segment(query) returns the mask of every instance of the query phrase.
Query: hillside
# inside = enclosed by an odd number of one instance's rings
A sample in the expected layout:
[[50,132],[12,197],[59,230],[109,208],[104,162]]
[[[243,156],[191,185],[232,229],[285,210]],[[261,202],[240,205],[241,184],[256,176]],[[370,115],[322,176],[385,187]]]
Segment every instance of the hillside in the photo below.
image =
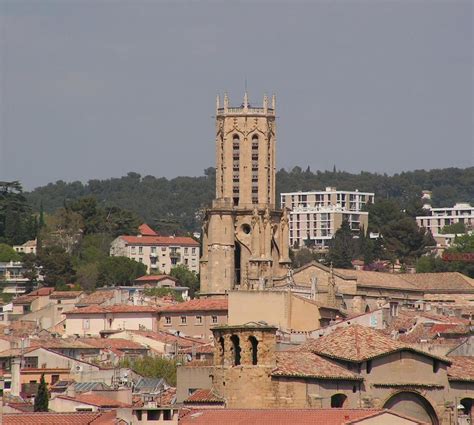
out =
[[[133,171],[122,177],[99,180],[89,180],[86,184],[79,182],[66,183],[61,180],[38,188],[24,195],[37,211],[42,201],[45,212],[51,212],[63,206],[65,202],[86,196],[94,196],[106,206],[117,206],[135,212],[144,220],[159,227],[179,228],[191,231],[199,229],[200,217],[198,213],[200,209],[209,205],[214,195],[215,173],[214,168],[207,168],[204,176],[194,177],[178,177],[170,179],[148,176],[143,177]],[[276,174],[278,202],[280,193],[301,190],[320,190],[327,186],[334,186],[341,190],[354,190],[375,192],[376,199],[387,198],[396,199],[403,208],[411,201],[419,197],[422,190],[433,190],[433,206],[451,206],[456,202],[469,202],[474,204],[474,167],[464,169],[452,168],[405,172],[391,176],[367,172],[356,174],[340,171],[304,171],[299,167],[294,167],[291,171],[281,170]]]

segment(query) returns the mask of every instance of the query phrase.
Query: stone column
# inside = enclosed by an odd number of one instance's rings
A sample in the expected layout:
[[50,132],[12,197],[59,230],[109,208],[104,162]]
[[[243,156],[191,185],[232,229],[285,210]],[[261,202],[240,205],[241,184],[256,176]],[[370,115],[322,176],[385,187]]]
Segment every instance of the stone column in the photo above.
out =
[[18,397],[20,396],[21,386],[21,358],[19,357],[13,357],[11,360],[11,389],[10,394],[13,396]]

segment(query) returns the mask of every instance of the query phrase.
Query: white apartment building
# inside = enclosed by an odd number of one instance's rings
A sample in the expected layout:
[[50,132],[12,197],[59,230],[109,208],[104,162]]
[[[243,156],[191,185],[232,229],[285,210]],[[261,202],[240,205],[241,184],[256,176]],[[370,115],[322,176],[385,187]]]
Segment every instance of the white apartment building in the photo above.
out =
[[140,233],[136,236],[119,236],[111,243],[110,256],[124,256],[146,265],[148,273],[159,271],[168,275],[173,267],[181,264],[187,266],[189,270],[199,273],[200,244],[191,237],[160,236],[146,225],[140,226]]
[[368,229],[368,212],[362,211],[366,203],[374,203],[374,193],[354,191],[339,191],[332,187],[328,187],[323,191],[281,193],[281,207],[290,209],[289,218],[289,231],[290,247],[303,247],[309,239],[316,248],[324,249],[328,247],[329,242],[340,227],[343,220],[347,219],[354,233],[358,234],[361,228]]
[[433,208],[428,205],[423,206],[429,211],[429,215],[425,216],[417,216],[416,221],[419,226],[431,231],[432,235],[437,235],[441,234],[441,230],[446,226],[458,223],[463,223],[468,231],[474,227],[474,207],[467,203],[457,203],[451,208]]

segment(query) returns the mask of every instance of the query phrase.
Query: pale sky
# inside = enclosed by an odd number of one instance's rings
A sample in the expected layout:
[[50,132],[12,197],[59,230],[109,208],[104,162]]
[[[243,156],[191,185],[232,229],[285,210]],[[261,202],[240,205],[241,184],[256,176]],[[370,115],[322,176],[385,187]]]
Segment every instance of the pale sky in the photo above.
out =
[[407,0],[243,1],[239,2],[219,1],[98,0],[94,1],[0,0],[0,180],[20,180],[28,189],[61,179],[68,181],[118,177],[130,171],[157,176],[201,175],[204,169],[214,165],[214,111],[216,94],[228,91],[232,105],[241,103],[246,79],[251,103],[260,105],[264,92],[277,95],[277,168],[310,165],[312,170],[337,168],[357,173],[362,170],[392,173],[404,170],[473,166],[474,162],[473,111],[473,3],[469,0]]

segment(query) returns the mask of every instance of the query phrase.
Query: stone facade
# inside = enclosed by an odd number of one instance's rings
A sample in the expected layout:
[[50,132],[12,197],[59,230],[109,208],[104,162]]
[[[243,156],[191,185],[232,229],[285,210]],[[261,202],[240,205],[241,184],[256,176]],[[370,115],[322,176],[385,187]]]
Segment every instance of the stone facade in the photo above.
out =
[[273,278],[284,276],[287,272],[289,263],[288,230],[288,215],[286,211],[275,208],[275,143],[276,139],[275,118],[275,98],[270,108],[265,95],[262,107],[250,107],[246,94],[241,107],[229,107],[228,97],[225,95],[223,108],[217,102],[216,119],[216,197],[211,208],[206,211],[202,227],[201,292],[205,294],[222,294],[240,287],[247,289],[268,288],[273,287]]

